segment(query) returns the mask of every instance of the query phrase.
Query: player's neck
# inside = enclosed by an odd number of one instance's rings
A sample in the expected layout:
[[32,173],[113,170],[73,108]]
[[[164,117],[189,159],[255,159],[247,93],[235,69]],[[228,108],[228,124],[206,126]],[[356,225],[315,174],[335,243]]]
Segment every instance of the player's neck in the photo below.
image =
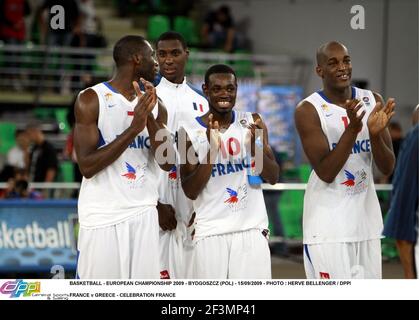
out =
[[217,121],[219,123],[220,129],[228,129],[232,122],[233,116],[233,110],[227,113],[221,113],[217,112],[214,108],[210,111],[213,115],[213,121]]
[[133,78],[131,77],[127,77],[126,74],[119,73],[117,72],[116,74],[108,83],[114,88],[128,100],[130,101],[134,99],[136,95],[136,93],[134,88],[132,84]]
[[170,80],[166,78],[168,81],[174,84],[182,84],[185,78],[185,75],[183,74],[178,76],[174,79]]
[[323,90],[324,95],[328,98],[331,103],[332,101],[332,103],[343,107],[345,105],[346,101],[346,100],[350,100],[352,97],[352,93],[351,88],[350,86],[340,89],[333,88],[329,88],[325,86]]

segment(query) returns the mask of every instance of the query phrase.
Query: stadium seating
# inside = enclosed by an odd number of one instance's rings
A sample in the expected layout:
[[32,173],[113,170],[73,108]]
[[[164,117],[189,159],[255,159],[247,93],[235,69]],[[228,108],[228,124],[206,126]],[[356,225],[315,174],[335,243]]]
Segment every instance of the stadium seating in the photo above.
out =
[[15,140],[16,124],[11,122],[0,122],[0,154],[4,154],[4,155],[16,144]]
[[170,22],[168,17],[163,15],[154,15],[149,17],[147,31],[147,39],[151,41],[156,41],[158,38],[162,33],[170,30]]

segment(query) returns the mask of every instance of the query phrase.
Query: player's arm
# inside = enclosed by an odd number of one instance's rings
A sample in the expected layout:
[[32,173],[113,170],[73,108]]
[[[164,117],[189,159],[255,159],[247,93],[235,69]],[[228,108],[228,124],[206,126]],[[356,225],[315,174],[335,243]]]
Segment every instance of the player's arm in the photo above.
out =
[[255,129],[263,129],[263,143],[262,147],[263,161],[263,165],[262,170],[260,174],[263,179],[267,182],[273,185],[273,184],[277,183],[279,176],[279,167],[276,161],[272,150],[269,144],[268,131],[266,126],[258,113],[253,113],[252,116],[253,116],[254,124],[250,125],[251,135],[251,139],[252,155],[255,154],[254,149],[257,148],[255,141]]
[[78,95],[75,105],[75,115],[74,144],[80,170],[84,177],[90,178],[114,162],[125,150],[133,140],[145,127],[148,114],[153,108],[155,104],[152,96],[145,94],[140,97],[139,102],[134,110],[134,116],[131,124],[125,131],[109,144],[101,148],[98,148],[99,142],[99,132],[97,124],[99,113],[99,102],[98,97],[93,89],[87,89]]
[[181,163],[180,170],[182,185],[185,195],[194,201],[202,191],[210,179],[214,162],[217,157],[220,146],[220,139],[218,131],[219,126],[217,121],[212,124],[212,115],[210,115],[207,133],[208,141],[210,141],[210,147],[204,161],[195,164],[191,162],[191,155],[197,155],[187,134],[180,131],[179,137],[186,137],[186,154],[181,154]]
[[328,141],[321,128],[320,119],[315,108],[311,103],[304,101],[299,103],[294,114],[296,127],[298,132],[305,152],[312,167],[321,180],[327,183],[332,183],[337,175],[341,170],[346,162],[350,154],[356,139],[358,132],[362,127],[362,119],[365,114],[364,110],[359,116],[357,113],[362,105],[356,100],[347,101],[346,107],[348,116],[350,121],[334,150],[330,151]]
[[414,261],[414,245],[412,242],[404,240],[396,240],[396,244],[398,251],[400,255],[400,260],[402,264],[404,271],[404,275],[406,279],[415,279],[416,277],[414,266],[415,262]]
[[393,172],[395,164],[395,156],[393,150],[390,134],[388,129],[388,125],[394,113],[395,102],[393,98],[388,99],[387,103],[384,103],[383,99],[378,93],[373,93],[377,103],[370,115],[367,122],[369,131],[372,152],[374,160],[379,170],[385,175],[389,175]]
[[[210,178],[212,171],[213,163],[209,160],[209,156],[208,154],[206,163],[191,164],[189,157],[185,157],[187,161],[182,161],[180,167],[180,171],[182,186],[183,191],[188,198],[195,200],[202,191],[208,182]],[[188,154],[196,154],[191,142],[187,140],[186,145],[186,149]]]

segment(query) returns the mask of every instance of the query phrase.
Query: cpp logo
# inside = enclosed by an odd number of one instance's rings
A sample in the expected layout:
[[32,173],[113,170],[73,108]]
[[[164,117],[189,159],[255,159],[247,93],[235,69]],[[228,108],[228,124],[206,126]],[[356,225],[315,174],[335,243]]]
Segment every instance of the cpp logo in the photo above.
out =
[[15,281],[8,281],[3,284],[0,288],[0,293],[5,294],[10,294],[11,299],[12,298],[16,298],[20,296],[21,294],[24,297],[32,296],[32,294],[36,293],[40,293],[40,282],[26,282],[22,280],[17,280]]

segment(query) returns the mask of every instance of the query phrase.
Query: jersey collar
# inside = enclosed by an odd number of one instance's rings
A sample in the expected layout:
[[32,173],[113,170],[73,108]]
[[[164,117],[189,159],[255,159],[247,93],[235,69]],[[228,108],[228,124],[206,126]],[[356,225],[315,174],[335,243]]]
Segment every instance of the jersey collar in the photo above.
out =
[[[324,92],[322,89],[321,91],[317,91],[317,92],[323,99],[325,101],[332,104],[332,102],[328,99],[324,93]],[[352,100],[355,99],[356,93],[355,87],[351,86],[351,98]]]
[[184,77],[183,82],[180,84],[173,83],[168,80],[164,77],[162,77],[160,83],[166,87],[175,89],[183,87],[186,85],[186,77]]

